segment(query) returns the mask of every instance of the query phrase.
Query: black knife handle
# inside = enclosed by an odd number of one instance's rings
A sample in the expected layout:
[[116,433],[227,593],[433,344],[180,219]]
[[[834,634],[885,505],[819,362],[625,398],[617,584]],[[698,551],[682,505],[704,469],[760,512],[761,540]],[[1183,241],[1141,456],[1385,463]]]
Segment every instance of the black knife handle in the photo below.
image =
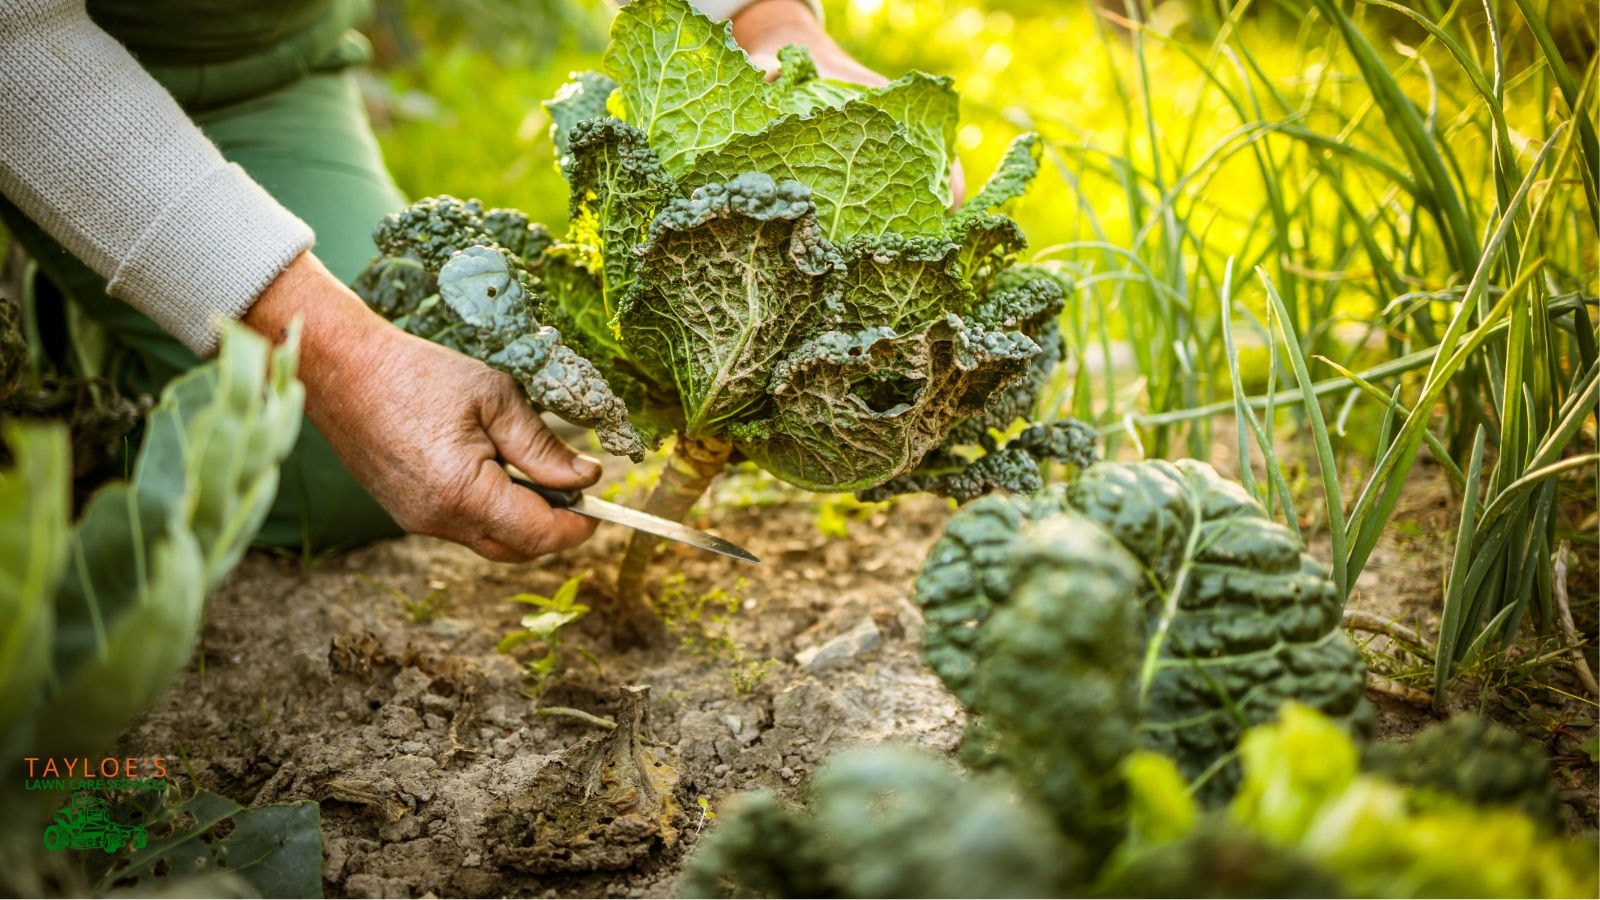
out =
[[517,476],[510,476],[513,483],[532,491],[543,499],[554,509],[565,509],[578,503],[582,499],[583,493],[578,490],[567,491],[537,484]]

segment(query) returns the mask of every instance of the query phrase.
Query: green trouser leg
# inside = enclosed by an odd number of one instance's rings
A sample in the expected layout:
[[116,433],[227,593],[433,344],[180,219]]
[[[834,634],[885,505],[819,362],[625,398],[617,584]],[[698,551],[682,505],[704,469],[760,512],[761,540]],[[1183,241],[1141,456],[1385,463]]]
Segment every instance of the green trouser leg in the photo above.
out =
[[[195,120],[229,160],[238,164],[288,208],[309,224],[316,234],[315,253],[337,278],[349,283],[376,253],[369,235],[381,217],[404,206],[404,200],[387,173],[351,76],[337,73],[310,75],[263,96],[197,115]],[[277,498],[256,543],[263,546],[320,549],[352,545],[402,533],[395,523],[354,481],[320,433],[307,421],[283,470]],[[112,347],[110,373],[128,392],[156,394],[169,379],[199,364],[199,359],[145,316],[105,294],[105,281],[64,251],[2,199],[0,214],[52,282],[106,331]]]

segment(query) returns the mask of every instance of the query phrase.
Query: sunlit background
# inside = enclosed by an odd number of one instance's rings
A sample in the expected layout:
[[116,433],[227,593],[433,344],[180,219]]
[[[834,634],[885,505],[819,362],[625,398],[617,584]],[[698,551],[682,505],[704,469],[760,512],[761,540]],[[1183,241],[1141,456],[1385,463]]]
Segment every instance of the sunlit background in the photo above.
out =
[[[1006,0],[826,0],[828,29],[856,57],[891,78],[912,69],[955,76],[964,106],[958,146],[971,183],[982,180],[1016,133],[1035,129],[1048,140],[1041,182],[1012,212],[1028,231],[1032,252],[1075,273],[1082,287],[1073,329],[1086,375],[1102,357],[1135,365],[1099,391],[1063,387],[1062,401],[1095,421],[1180,410],[1229,396],[1218,303],[1227,259],[1234,259],[1240,304],[1260,318],[1264,294],[1250,270],[1264,264],[1286,298],[1307,351],[1350,361],[1382,335],[1378,313],[1403,292],[1443,290],[1470,274],[1451,240],[1398,185],[1413,164],[1336,31],[1306,3],[1163,2],[1141,10],[1113,0],[1042,3]],[[612,8],[599,0],[447,1],[387,0],[372,31],[381,64],[369,91],[390,165],[403,188],[414,197],[444,192],[520,208],[557,229],[565,216],[565,192],[547,140],[548,118],[540,106],[574,69],[597,68]],[[1489,114],[1443,46],[1393,9],[1343,2],[1408,94],[1423,104],[1469,208],[1464,228],[1481,234],[1493,209]],[[1515,154],[1530,158],[1563,113],[1525,22],[1506,2],[1504,112]],[[1594,291],[1595,263],[1585,199],[1577,191],[1550,238],[1563,246],[1565,287]],[[1580,2],[1540,0],[1561,53],[1580,73],[1592,55],[1593,35]],[[1469,34],[1484,30],[1482,5],[1436,1],[1411,5]],[[1249,328],[1241,338],[1244,378],[1257,390],[1268,378]],[[1210,434],[1198,428],[1143,430],[1164,451],[1181,430],[1198,451]]]
[[[1509,641],[1526,621],[1554,629],[1549,573],[1559,548],[1571,541],[1590,585],[1596,563],[1597,226],[1600,222],[1594,4],[1580,0],[1097,0],[826,0],[828,28],[849,51],[889,78],[913,69],[954,76],[964,110],[958,145],[970,185],[980,184],[1014,135],[1032,129],[1045,136],[1043,174],[1012,213],[1028,231],[1031,258],[1075,280],[1063,321],[1069,359],[1045,393],[1037,417],[1074,416],[1098,426],[1111,456],[1204,457],[1243,481],[1273,516],[1328,541],[1327,557],[1353,584],[1406,501],[1451,511],[1456,553],[1444,579],[1440,685],[1451,661]],[[447,192],[523,209],[559,231],[566,207],[541,105],[571,70],[597,67],[610,7],[580,0],[387,0],[373,35],[380,62],[369,91],[394,173],[412,196]]]

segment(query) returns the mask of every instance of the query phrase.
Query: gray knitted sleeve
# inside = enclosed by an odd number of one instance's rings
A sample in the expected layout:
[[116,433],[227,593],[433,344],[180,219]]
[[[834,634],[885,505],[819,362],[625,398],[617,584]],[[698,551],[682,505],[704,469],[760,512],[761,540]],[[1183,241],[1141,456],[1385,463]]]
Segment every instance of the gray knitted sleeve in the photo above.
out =
[[161,86],[119,44],[89,20],[82,0],[0,0],[0,191],[49,234],[108,281],[110,294],[131,304],[202,356],[214,351],[220,320],[240,317],[275,276],[313,242],[312,229],[280,205],[236,165],[228,163]]

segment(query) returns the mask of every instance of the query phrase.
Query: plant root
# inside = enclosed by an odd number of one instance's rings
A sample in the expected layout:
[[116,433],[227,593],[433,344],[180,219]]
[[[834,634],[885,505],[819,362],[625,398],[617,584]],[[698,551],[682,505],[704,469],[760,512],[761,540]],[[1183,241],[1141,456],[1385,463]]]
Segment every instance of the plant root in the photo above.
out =
[[1343,614],[1342,624],[1344,628],[1382,635],[1402,644],[1406,650],[1420,655],[1431,660],[1432,655],[1427,649],[1428,643],[1424,641],[1419,629],[1414,629],[1364,610],[1346,609]]
[[609,731],[617,729],[617,723],[613,720],[592,714],[576,708],[560,706],[541,706],[536,711],[538,715],[548,717],[563,717],[572,718]]
[[1600,687],[1583,654],[1582,645],[1570,608],[1567,586],[1568,569],[1567,562],[1570,546],[1568,542],[1562,540],[1556,552],[1553,570],[1553,593],[1559,620],[1565,642],[1572,647],[1571,654],[1574,669],[1580,681],[1591,696],[1600,697]]
[[1407,686],[1385,678],[1369,677],[1366,687],[1369,690],[1422,709],[1430,709],[1434,703],[1432,693]]

